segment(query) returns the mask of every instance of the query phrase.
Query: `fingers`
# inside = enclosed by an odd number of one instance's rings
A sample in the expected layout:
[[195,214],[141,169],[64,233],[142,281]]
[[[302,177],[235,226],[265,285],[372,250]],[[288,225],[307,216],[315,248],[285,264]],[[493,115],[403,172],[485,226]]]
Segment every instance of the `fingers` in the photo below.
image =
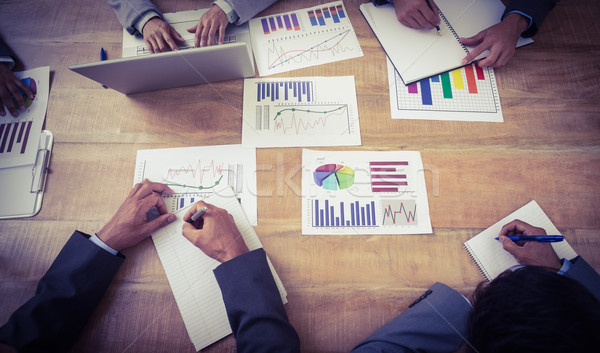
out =
[[520,256],[523,249],[523,248],[505,236],[500,234],[499,238],[499,242],[500,241],[504,249],[505,250],[514,256],[518,259]]
[[165,184],[154,182],[149,181],[148,179],[144,179],[141,183],[136,184],[131,191],[128,196],[128,198],[134,198],[140,200],[153,193],[157,193],[163,195],[163,194],[169,196],[173,194],[173,190],[171,189]]
[[485,31],[482,31],[472,37],[466,38],[460,38],[461,43],[467,46],[476,46],[469,54],[464,57],[461,63],[463,66],[475,60],[475,58],[489,48],[482,44],[485,35]]
[[425,0],[413,2],[409,3],[400,2],[402,1],[395,2],[395,9],[397,18],[399,22],[408,27],[416,29],[428,28],[432,28],[440,24],[439,11],[437,6],[432,0],[430,2],[433,9],[430,9]]
[[184,41],[181,36],[174,28],[158,17],[154,17],[145,24],[142,30],[143,36],[148,48],[151,53],[164,52],[171,50],[178,50],[178,46],[175,42],[174,38],[179,41]]
[[206,206],[208,210],[209,209],[215,206],[213,206],[204,202],[205,201],[199,201],[196,203],[191,207],[190,207],[183,217],[183,220],[186,222],[190,220],[192,216],[202,208]]
[[510,222],[503,226],[499,234],[504,236],[509,235],[519,234],[528,235],[546,235],[546,231],[543,228],[535,227],[527,223],[517,219]]
[[143,233],[149,235],[156,231],[157,230],[173,222],[176,220],[176,216],[174,214],[166,213],[168,214],[163,214],[155,219],[145,224]]

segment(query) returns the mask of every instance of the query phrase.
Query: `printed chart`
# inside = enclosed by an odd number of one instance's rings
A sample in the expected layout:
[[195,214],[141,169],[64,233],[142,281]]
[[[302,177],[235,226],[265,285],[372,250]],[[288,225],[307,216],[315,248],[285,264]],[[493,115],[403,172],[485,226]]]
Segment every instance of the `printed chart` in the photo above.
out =
[[163,197],[170,212],[175,212],[213,194],[224,186],[230,186],[233,190],[252,224],[256,226],[257,218],[256,177],[256,150],[252,148],[244,148],[238,145],[194,147],[148,150],[139,150],[137,154],[134,184],[140,182],[146,178],[152,181],[164,183],[174,191],[174,195]]
[[503,118],[495,76],[492,68],[481,68],[475,64],[470,65],[437,75],[405,86],[398,73],[388,59],[388,77],[390,84],[390,102],[393,119],[418,119],[499,122],[503,122]]
[[20,111],[18,117],[13,117],[4,106],[0,107],[6,114],[4,117],[0,116],[0,168],[4,168],[30,164],[34,164],[37,154],[40,135],[46,112],[49,90],[49,67],[42,67],[34,69],[15,73],[16,76],[31,89],[36,92],[35,98],[31,100],[23,94],[26,110]]
[[330,146],[339,145],[360,145],[361,143],[354,76],[342,77],[303,77],[291,79],[246,79],[244,83],[244,100],[242,138],[242,144],[260,147]]
[[387,152],[367,151],[325,151],[303,150],[302,191],[303,195],[302,234],[306,235],[329,234],[427,234],[432,233],[422,161],[419,152],[399,151]]
[[249,24],[254,52],[260,76],[265,76],[297,69],[363,56],[358,40],[348,17],[342,1],[337,1],[314,7],[276,15],[252,19]]

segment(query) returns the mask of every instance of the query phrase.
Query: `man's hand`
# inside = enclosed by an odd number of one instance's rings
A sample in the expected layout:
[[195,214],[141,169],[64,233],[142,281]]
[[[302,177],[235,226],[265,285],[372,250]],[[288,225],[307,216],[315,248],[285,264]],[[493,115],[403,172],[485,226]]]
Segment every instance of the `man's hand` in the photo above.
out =
[[191,33],[195,33],[195,47],[200,47],[215,45],[214,40],[217,30],[219,33],[218,44],[223,44],[225,35],[225,30],[229,22],[227,16],[219,6],[213,5],[210,9],[201,16],[197,26],[192,27],[186,30]]
[[515,49],[518,39],[523,31],[525,31],[528,25],[528,19],[519,14],[512,13],[507,16],[499,23],[488,28],[469,38],[460,38],[461,43],[468,46],[477,46],[463,59],[462,64],[465,65],[471,62],[478,56],[486,50],[490,50],[489,55],[477,64],[481,67],[500,67],[506,64],[515,53]]
[[429,0],[433,10],[429,8],[425,0],[392,0],[394,5],[397,18],[399,22],[408,27],[416,29],[428,28],[430,29],[440,25],[439,9],[433,0]]
[[[25,102],[19,88],[21,88],[30,99],[34,99],[36,92],[27,87],[22,81],[18,79],[5,63],[0,63],[0,116],[7,116],[4,107],[5,104],[12,117],[18,117],[19,114],[18,109],[22,111],[26,111]],[[16,107],[11,96],[11,95],[17,103]]]
[[151,53],[165,52],[171,50],[178,50],[178,46],[175,41],[181,42],[185,41],[182,37],[174,28],[158,17],[154,17],[145,24],[142,30],[143,36],[148,48]]
[[[249,251],[242,236],[236,226],[232,216],[225,210],[201,201],[192,206],[186,213],[183,218],[185,222],[182,231],[184,236],[193,244],[204,252],[208,256],[220,262],[224,262],[243,254]],[[187,222],[201,207],[207,207],[207,211],[203,216],[203,225],[201,229],[197,229],[193,224]]]
[[521,242],[524,244],[517,244],[505,236],[510,235],[546,235],[545,229],[532,226],[520,220],[514,220],[503,226],[500,232],[499,239],[505,250],[512,254],[516,258],[518,262],[524,265],[541,266],[550,268],[558,271],[562,265],[555,251],[550,243],[543,243],[532,241]]
[[[116,213],[111,219],[100,231],[96,233],[99,238],[110,247],[118,251],[132,246],[138,243],[160,228],[174,221],[176,216],[167,212],[166,206],[160,194],[172,195],[173,191],[165,185],[160,183],[151,182],[146,179],[143,182],[136,184]],[[149,220],[147,215],[155,208],[160,215],[157,218]]]

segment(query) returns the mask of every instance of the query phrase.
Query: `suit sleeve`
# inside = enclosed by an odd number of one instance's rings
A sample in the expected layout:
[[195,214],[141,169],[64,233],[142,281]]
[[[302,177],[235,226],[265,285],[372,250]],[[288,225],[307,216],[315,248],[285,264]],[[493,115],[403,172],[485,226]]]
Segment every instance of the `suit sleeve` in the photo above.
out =
[[298,335],[289,322],[277,287],[274,280],[263,249],[257,249],[222,264],[214,270],[217,281],[221,289],[228,317],[237,345],[237,352],[271,352],[275,353],[300,352]]
[[6,324],[0,328],[0,341],[6,343],[20,352],[65,352],[73,345],[88,319],[103,296],[125,257],[112,255],[91,242],[85,234],[75,231],[43,277],[39,281],[35,295],[13,313]]
[[502,18],[503,18],[509,13],[513,11],[519,11],[531,16],[533,21],[530,28],[521,34],[524,37],[530,37],[536,34],[539,28],[543,22],[546,16],[559,0],[512,0],[506,8]]
[[472,307],[461,294],[439,282],[434,285],[420,297],[404,312],[377,330],[369,337],[357,345],[351,352],[355,353],[396,352],[402,353],[411,352],[454,352],[464,343],[467,319]]
[[2,39],[0,39],[0,56],[4,56],[13,57],[14,55],[10,48],[6,45]]
[[109,4],[114,11],[121,25],[131,34],[141,33],[133,26],[149,12],[153,12],[162,17],[161,11],[149,0],[107,0]]
[[226,0],[233,8],[239,17],[239,19],[236,23],[236,25],[240,25],[250,20],[260,12],[276,2],[278,0],[256,0],[252,1],[244,0]]
[[585,287],[600,301],[600,276],[584,259],[579,256],[578,255],[575,259],[571,260],[572,264],[571,268],[565,273],[565,276],[574,279],[580,283]]

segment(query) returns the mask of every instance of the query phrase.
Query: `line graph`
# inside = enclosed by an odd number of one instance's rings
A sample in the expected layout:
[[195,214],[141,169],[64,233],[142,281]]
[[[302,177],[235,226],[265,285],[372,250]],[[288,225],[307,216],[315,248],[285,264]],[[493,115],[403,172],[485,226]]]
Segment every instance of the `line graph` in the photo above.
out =
[[229,164],[221,163],[210,160],[204,161],[199,159],[173,168],[168,168],[161,179],[163,183],[179,192],[185,192],[209,190],[214,188],[220,184],[226,176],[227,184],[231,186],[237,192],[241,192],[242,187],[243,169],[241,164]]
[[[291,132],[298,135],[302,132],[313,134],[350,134],[350,125],[349,116],[347,110],[347,105],[341,105],[339,107],[327,110],[320,109],[317,107],[312,109],[285,108],[276,113],[274,120],[273,129],[275,133],[281,132],[285,135]],[[337,118],[335,124],[328,124],[328,120]]]
[[[307,49],[302,49],[288,50],[280,54],[276,59],[272,61],[268,68],[271,69],[277,67],[277,66],[286,64],[293,60],[297,62],[302,62],[297,60],[298,58],[310,61],[310,58],[319,59],[318,53],[330,51],[333,54],[352,50],[350,47],[338,48],[338,50],[334,51],[346,37],[350,33],[350,29],[339,33],[330,38],[326,39],[318,44]],[[274,53],[272,54],[278,55],[278,50],[274,48],[269,50],[269,54]],[[328,42],[338,40],[334,44],[328,47]],[[307,57],[303,55],[307,54],[305,53],[314,54]]]
[[385,226],[395,226],[418,225],[416,200],[381,200],[382,215],[383,215],[381,224]]

